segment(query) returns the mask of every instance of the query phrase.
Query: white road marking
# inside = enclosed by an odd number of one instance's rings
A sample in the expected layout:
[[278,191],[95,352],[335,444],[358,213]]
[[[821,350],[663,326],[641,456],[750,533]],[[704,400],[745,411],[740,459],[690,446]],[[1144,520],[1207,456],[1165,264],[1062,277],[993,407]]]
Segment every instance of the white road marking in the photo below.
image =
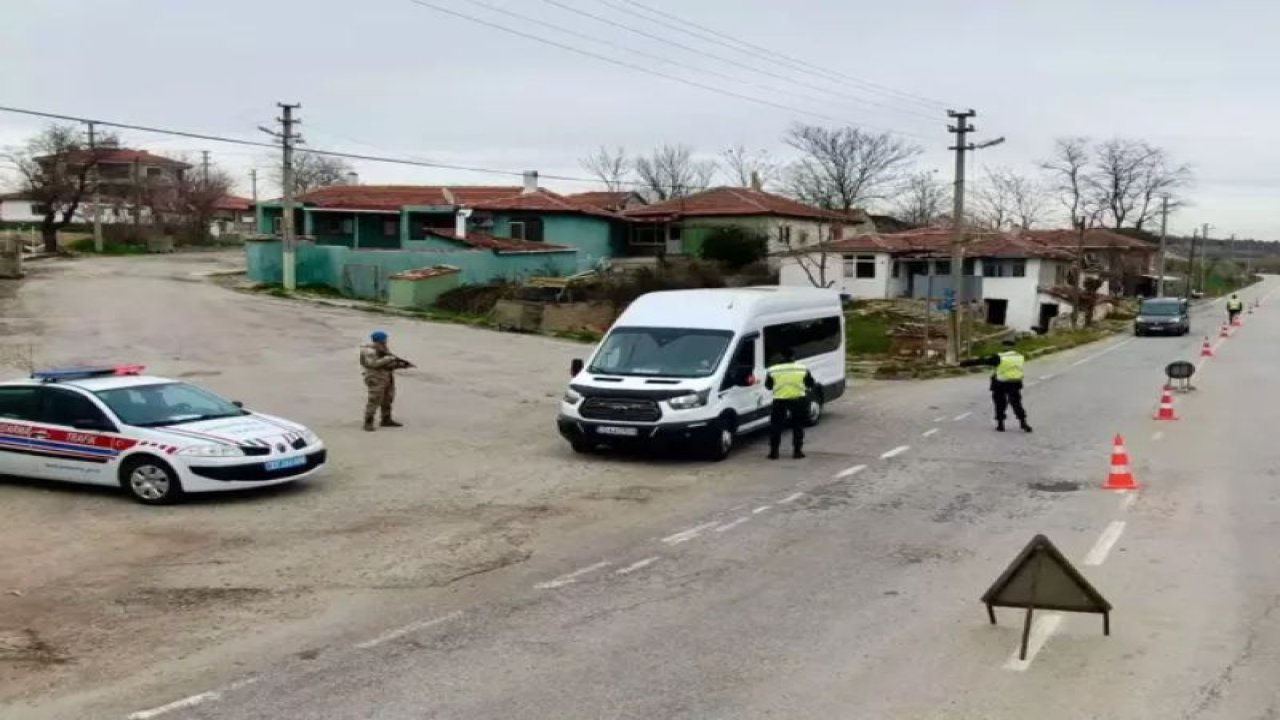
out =
[[770,505],[763,505],[765,506],[758,507],[753,510],[753,514],[759,514],[768,511],[773,507]]
[[462,615],[462,611],[455,611],[444,616],[407,625],[379,636],[371,640],[360,643],[354,646],[358,649],[369,649],[414,632],[428,628],[456,619]]
[[798,500],[804,497],[805,493],[801,492],[797,492],[780,500],[778,504],[789,504]]
[[534,588],[541,589],[553,589],[574,583],[579,578],[585,575],[602,569],[611,565],[612,563],[606,561],[602,561],[561,576],[550,581],[536,584]]
[[1158,441],[1162,439],[1164,435],[1164,431],[1156,431],[1152,436],[1152,441]]
[[135,712],[127,716],[127,720],[148,720],[176,710],[191,708],[207,702],[220,699],[224,693],[255,683],[257,678],[247,678],[233,683],[222,689],[201,693],[151,709]]
[[744,516],[715,528],[715,532],[722,533],[732,529],[747,522],[751,519],[749,516]]
[[843,479],[854,475],[866,469],[866,465],[856,465],[845,469],[836,474],[836,479]]
[[934,424],[935,423],[939,423],[944,421],[945,420],[945,416],[940,416],[933,419]]
[[901,454],[910,449],[910,446],[906,445],[901,445],[883,453],[879,456],[883,459],[889,459]]
[[1019,658],[1020,648],[1016,648],[1004,665],[1004,669],[1015,671],[1025,671],[1030,667],[1031,663],[1052,634],[1057,630],[1064,618],[1063,614],[1058,612],[1045,612],[1034,617],[1028,643],[1027,656],[1025,660]]
[[1108,525],[1084,559],[1083,564],[1089,566],[1097,566],[1102,564],[1124,531],[1126,525],[1125,521],[1114,521]]
[[1041,376],[1040,376],[1039,380],[1042,381],[1047,381],[1053,379],[1055,376],[1055,374],[1049,374]]
[[1122,509],[1126,511],[1132,508],[1137,501],[1139,496],[1138,493],[1130,491],[1124,491],[1124,497],[1122,501]]
[[938,433],[940,428],[932,428],[922,433],[922,437],[929,437]]
[[672,546],[693,539],[703,532],[719,524],[719,521],[711,521],[671,535],[662,539],[662,542]]
[[1115,344],[1099,352],[1081,359],[1071,364],[1070,367],[1075,367],[1090,362],[1126,345],[1133,342],[1133,337]]
[[953,418],[953,421],[960,421],[965,419],[973,414],[972,412],[965,412]]
[[641,560],[619,569],[615,571],[615,575],[626,575],[644,568],[657,562],[660,558],[657,556],[653,556]]

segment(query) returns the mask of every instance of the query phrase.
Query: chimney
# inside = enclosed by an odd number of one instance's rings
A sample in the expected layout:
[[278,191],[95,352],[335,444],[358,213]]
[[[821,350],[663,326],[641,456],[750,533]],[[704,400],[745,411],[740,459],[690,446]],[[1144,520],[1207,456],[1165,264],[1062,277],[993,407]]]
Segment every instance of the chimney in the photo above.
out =
[[534,170],[535,171],[525,171],[523,174],[523,194],[527,194],[535,192],[538,190],[538,171]]
[[759,172],[755,170],[752,170],[750,178],[750,188],[757,191],[762,191],[762,181]]
[[459,239],[465,239],[467,235],[467,221],[474,211],[469,208],[460,208],[456,211],[455,222],[455,236]]
[[346,174],[346,184],[352,186],[359,185],[359,176],[357,172],[351,171]]

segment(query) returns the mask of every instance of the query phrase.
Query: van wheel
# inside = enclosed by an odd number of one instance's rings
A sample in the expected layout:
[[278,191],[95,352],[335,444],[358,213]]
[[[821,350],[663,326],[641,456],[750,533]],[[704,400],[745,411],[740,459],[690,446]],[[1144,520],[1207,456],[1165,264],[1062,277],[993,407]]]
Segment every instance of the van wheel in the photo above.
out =
[[706,455],[708,459],[717,462],[727,459],[732,452],[735,442],[735,429],[732,420],[728,418],[723,418],[716,423],[713,432],[707,442],[706,449]]
[[815,396],[808,399],[808,404],[807,411],[804,423],[807,427],[813,427],[819,424],[824,410],[824,406],[821,398]]
[[578,454],[592,454],[596,448],[594,444],[580,438],[576,438],[570,441],[570,444],[573,451]]
[[133,499],[140,503],[150,505],[165,505],[179,502],[185,494],[176,472],[168,464],[157,458],[146,456],[142,456],[127,461],[122,468],[120,474],[120,482]]

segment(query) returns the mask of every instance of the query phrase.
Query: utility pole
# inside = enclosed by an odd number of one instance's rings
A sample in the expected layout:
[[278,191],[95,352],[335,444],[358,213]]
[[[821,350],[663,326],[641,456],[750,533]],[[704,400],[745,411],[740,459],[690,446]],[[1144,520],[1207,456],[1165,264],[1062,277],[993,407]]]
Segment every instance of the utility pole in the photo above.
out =
[[1202,251],[1200,289],[1202,293],[1207,293],[1207,279],[1209,252],[1209,237],[1208,233],[1211,226],[1207,223],[1202,224],[1202,232],[1201,236],[1202,242]]
[[284,290],[291,292],[296,289],[296,241],[294,223],[294,179],[293,156],[295,145],[303,142],[295,131],[295,126],[302,123],[293,116],[293,111],[300,108],[300,104],[276,103],[282,109],[282,116],[277,118],[282,128],[279,133],[266,128],[259,128],[265,132],[279,139],[282,147],[282,221],[283,267],[282,278]]
[[1196,251],[1196,247],[1197,231],[1193,228],[1191,239],[1186,272],[1186,286],[1184,291],[1184,295],[1187,300],[1190,300],[1192,295],[1194,275],[1194,267]]
[[1236,235],[1234,233],[1230,235],[1227,255],[1229,267],[1234,276],[1236,269],[1236,262],[1235,247]]
[[210,168],[210,152],[206,150],[202,152],[202,178],[203,184],[207,187],[209,182]]
[[255,235],[260,233],[258,221],[258,172],[256,168],[252,168],[250,171],[252,191],[252,208],[254,220],[253,230]]
[[1163,297],[1165,293],[1166,252],[1168,209],[1169,195],[1163,195],[1161,205],[1161,231],[1158,256],[1158,264],[1157,297]]
[[965,158],[966,152],[993,146],[1005,140],[1001,138],[980,144],[968,143],[968,135],[977,129],[968,122],[977,112],[971,109],[966,111],[948,111],[948,116],[956,121],[954,125],[948,125],[948,131],[956,135],[956,144],[948,149],[955,151],[955,172],[953,198],[953,238],[951,246],[950,271],[952,295],[948,318],[948,339],[946,351],[946,362],[953,365],[960,359],[961,308],[967,307],[963,283],[964,210]]
[[101,254],[104,250],[104,240],[101,221],[101,201],[99,175],[97,159],[96,128],[94,122],[88,122],[88,142],[90,150],[89,162],[91,163],[89,170],[93,191],[92,201],[93,205],[93,239],[95,251]]

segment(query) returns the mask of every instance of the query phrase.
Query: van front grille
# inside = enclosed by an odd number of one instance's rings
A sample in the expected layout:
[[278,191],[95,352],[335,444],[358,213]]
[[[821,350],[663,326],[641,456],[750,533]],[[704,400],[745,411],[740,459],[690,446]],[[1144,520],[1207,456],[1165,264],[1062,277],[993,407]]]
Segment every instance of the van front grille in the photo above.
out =
[[661,419],[661,410],[655,400],[643,398],[588,397],[583,402],[579,412],[584,419],[599,420],[639,422],[655,422]]

